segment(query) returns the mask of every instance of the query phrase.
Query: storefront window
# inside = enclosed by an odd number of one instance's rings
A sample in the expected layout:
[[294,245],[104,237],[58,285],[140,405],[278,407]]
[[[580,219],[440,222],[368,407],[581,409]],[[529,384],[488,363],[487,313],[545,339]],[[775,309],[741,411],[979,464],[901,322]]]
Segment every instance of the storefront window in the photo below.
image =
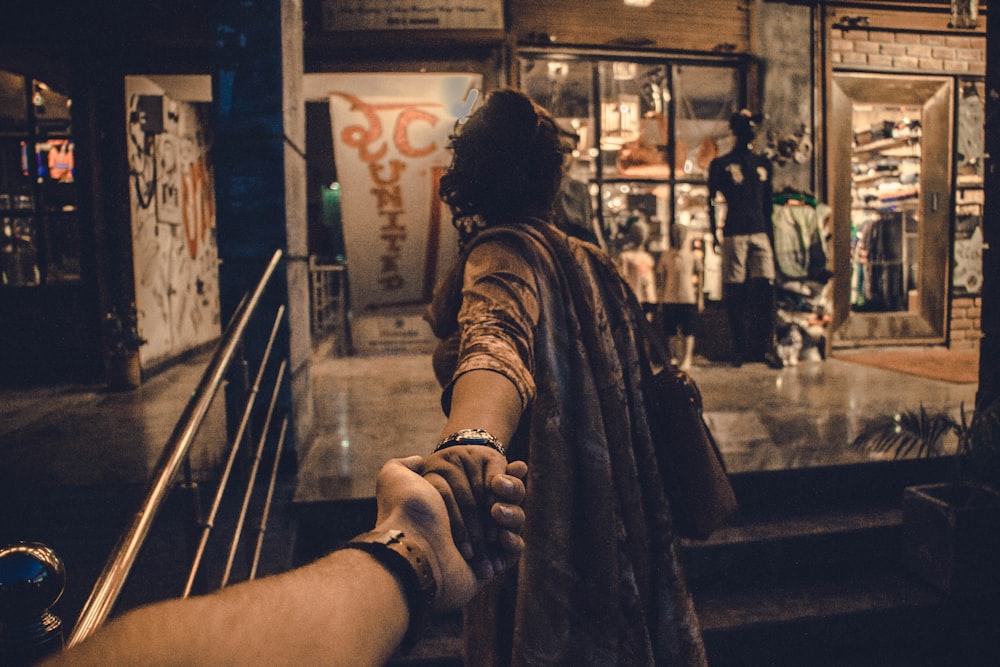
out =
[[577,135],[573,177],[588,179],[596,173],[595,159],[597,155],[595,147],[592,97],[593,93],[592,64],[576,60],[541,59],[522,59],[521,64],[521,77],[522,89],[539,104],[550,111],[565,131]]
[[954,263],[952,274],[952,293],[956,296],[969,296],[981,294],[983,275],[982,268],[983,246],[982,221],[983,217],[984,191],[980,188],[961,188],[956,192]]
[[625,244],[629,228],[638,221],[648,227],[649,250],[655,252],[664,249],[663,243],[667,236],[670,200],[670,185],[662,183],[652,183],[636,181],[616,181],[603,184],[601,191],[601,200],[604,226],[603,231],[610,248],[619,248]]
[[632,62],[599,62],[601,140],[602,172],[605,177],[647,178],[665,180],[672,177],[667,157],[668,134],[667,107],[670,98],[665,67],[656,65],[650,66]]
[[676,165],[685,178],[706,178],[711,159],[732,149],[732,138],[728,125],[729,116],[741,107],[737,71],[732,68],[712,66],[677,65],[674,69],[673,79],[676,96]]
[[0,72],[0,279],[5,286],[30,287],[78,280],[80,276],[79,258],[80,250],[76,207],[74,145],[71,132],[69,99],[42,82],[7,72]]
[[[616,60],[547,54],[525,55],[520,59],[520,87],[537,102],[550,110],[568,133],[575,135],[578,146],[568,172],[568,187],[577,193],[573,201],[588,200],[591,210],[572,217],[591,217],[591,227],[613,257],[625,243],[627,230],[638,221],[648,226],[648,249],[655,254],[666,248],[670,224],[685,224],[698,232],[687,237],[701,245],[708,230],[706,175],[710,160],[732,147],[727,118],[744,105],[739,62],[678,64],[659,60]],[[577,213],[586,208],[573,204]]]
[[985,128],[985,83],[981,81],[966,81],[959,84],[960,97],[958,104],[958,119],[956,153],[956,159],[959,187],[976,185],[983,186],[983,167]]

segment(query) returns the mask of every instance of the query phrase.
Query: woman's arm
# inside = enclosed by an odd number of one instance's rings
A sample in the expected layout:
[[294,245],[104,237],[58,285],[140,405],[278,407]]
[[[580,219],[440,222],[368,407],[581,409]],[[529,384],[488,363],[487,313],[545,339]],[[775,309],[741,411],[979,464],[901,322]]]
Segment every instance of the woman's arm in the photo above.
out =
[[[445,390],[448,418],[441,432],[442,439],[464,429],[481,429],[489,432],[506,447],[516,431],[524,408],[534,398],[533,339],[540,313],[538,290],[533,262],[537,260],[530,244],[516,234],[484,241],[471,251],[464,265],[461,307],[457,318],[461,334],[460,353],[453,382]],[[480,576],[489,576],[506,557],[502,549],[497,549],[496,535],[482,529],[482,514],[489,505],[488,483],[492,476],[504,472],[507,461],[488,446],[450,446],[429,456],[427,462],[428,478],[444,496],[452,523],[454,539]]]

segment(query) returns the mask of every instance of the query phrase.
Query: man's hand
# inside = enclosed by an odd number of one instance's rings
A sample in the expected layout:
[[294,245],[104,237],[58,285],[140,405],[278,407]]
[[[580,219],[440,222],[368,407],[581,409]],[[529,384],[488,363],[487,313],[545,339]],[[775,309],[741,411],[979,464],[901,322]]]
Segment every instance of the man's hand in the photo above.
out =
[[[439,487],[420,475],[426,471],[424,459],[415,456],[387,461],[378,475],[376,486],[378,509],[376,528],[397,528],[418,542],[427,555],[436,578],[438,589],[436,604],[438,611],[461,608],[473,597],[484,579],[477,576],[456,546],[448,509]],[[520,534],[524,523],[524,513],[521,507],[525,491],[522,479],[528,469],[520,462],[509,475],[503,472],[489,479],[488,509],[484,519],[476,518],[476,524],[487,523],[489,527],[477,525],[479,533],[492,532],[499,547],[498,566],[489,574],[497,573],[515,563],[524,547]]]

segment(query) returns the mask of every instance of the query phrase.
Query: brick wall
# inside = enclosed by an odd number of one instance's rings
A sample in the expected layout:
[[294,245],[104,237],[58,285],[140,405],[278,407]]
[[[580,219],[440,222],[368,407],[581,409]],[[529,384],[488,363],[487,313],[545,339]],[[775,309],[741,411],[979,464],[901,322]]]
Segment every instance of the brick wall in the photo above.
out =
[[979,349],[981,335],[981,307],[982,301],[981,297],[964,297],[953,299],[951,313],[951,331],[949,347],[953,349]]
[[831,57],[834,68],[867,69],[882,71],[956,74],[985,75],[985,37],[962,35],[899,33],[889,31],[832,29]]

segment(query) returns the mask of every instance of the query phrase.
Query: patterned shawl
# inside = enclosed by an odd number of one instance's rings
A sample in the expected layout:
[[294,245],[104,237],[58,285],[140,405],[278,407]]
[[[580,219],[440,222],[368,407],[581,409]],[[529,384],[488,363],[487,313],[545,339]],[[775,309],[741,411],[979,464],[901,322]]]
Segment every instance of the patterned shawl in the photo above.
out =
[[[642,395],[640,364],[647,362],[637,335],[636,311],[628,306],[628,288],[609,259],[599,248],[569,237],[543,221],[489,228],[474,239],[473,246],[505,236],[527,250],[539,285],[540,316],[534,339],[536,399],[523,417],[519,433],[511,443],[510,456],[528,461],[525,539],[527,545],[516,575],[484,590],[466,611],[466,660],[471,666],[508,664],[519,665],[700,665],[706,662],[697,620],[682,574],[667,501],[658,472]],[[431,317],[436,334],[446,338],[462,298],[454,285],[436,300]]]

